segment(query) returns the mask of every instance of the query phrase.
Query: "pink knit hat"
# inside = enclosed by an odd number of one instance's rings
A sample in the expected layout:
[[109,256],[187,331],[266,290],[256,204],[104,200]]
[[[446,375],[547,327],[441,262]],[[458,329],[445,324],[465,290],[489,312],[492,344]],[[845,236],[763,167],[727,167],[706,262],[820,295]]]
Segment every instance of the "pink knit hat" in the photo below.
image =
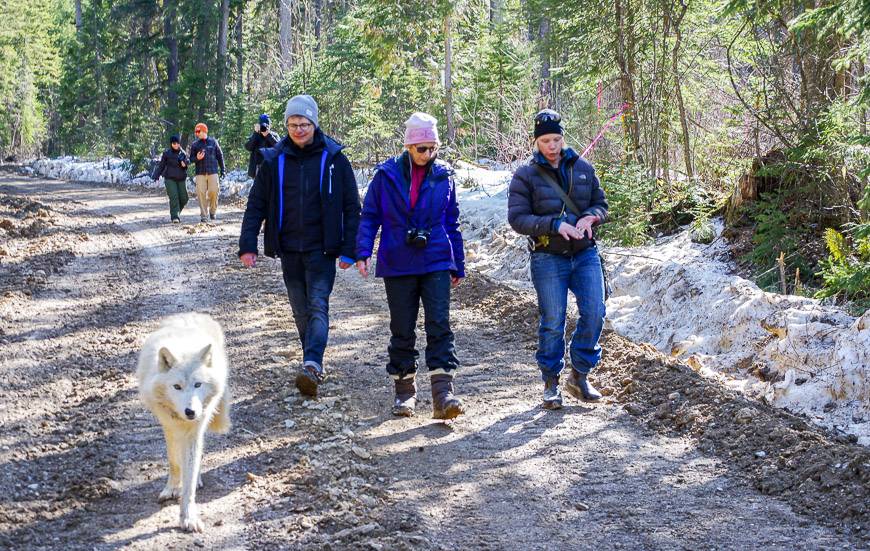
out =
[[404,145],[411,145],[429,142],[439,142],[437,127],[437,120],[432,116],[425,113],[418,112],[413,114],[405,123],[406,128],[404,138]]

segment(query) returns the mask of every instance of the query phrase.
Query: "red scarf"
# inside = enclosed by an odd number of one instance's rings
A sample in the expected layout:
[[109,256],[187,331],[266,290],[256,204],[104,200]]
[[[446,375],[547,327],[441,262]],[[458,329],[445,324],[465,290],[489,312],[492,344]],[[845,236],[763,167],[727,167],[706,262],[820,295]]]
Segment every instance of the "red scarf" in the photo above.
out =
[[410,199],[410,205],[412,209],[414,208],[419,196],[420,187],[425,178],[427,170],[427,167],[423,166],[423,167],[416,165],[411,159],[411,176]]

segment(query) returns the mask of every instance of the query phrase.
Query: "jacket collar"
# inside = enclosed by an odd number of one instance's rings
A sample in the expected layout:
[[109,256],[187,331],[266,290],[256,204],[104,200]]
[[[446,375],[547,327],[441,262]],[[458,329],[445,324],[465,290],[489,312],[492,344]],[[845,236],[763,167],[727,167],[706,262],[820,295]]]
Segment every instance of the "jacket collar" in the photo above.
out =
[[[410,182],[410,157],[407,151],[395,157],[388,159],[376,167],[377,170],[381,170],[392,180],[397,184],[402,184],[402,182]],[[427,166],[427,178],[433,181],[448,177],[453,173],[451,166],[447,163],[436,158],[431,161]]]
[[[580,157],[572,148],[568,147],[569,148],[563,148],[562,153],[562,157],[560,161],[560,168],[568,164],[573,164]],[[535,151],[532,157],[531,161],[546,168],[552,168],[548,160],[539,151]]]

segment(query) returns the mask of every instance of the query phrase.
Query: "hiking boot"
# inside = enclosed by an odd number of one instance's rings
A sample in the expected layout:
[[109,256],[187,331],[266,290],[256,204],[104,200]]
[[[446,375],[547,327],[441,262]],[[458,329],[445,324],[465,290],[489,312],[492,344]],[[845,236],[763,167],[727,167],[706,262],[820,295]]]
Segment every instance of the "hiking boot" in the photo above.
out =
[[573,369],[571,369],[564,386],[566,391],[574,397],[583,401],[592,402],[600,400],[602,396],[589,382],[585,373],[580,373]]
[[562,408],[562,395],[559,386],[559,377],[549,378],[545,381],[542,408],[554,410]]
[[296,387],[302,394],[313,397],[317,397],[317,390],[319,385],[323,382],[325,375],[323,368],[317,363],[313,361],[306,361],[297,374],[295,381]]
[[174,224],[180,224],[180,222],[181,222],[179,218],[172,218],[171,223]]
[[201,219],[200,219],[202,223],[203,223],[207,222],[207,218],[205,216],[201,216]]
[[208,216],[210,216],[210,220],[214,221],[215,219],[216,221],[216,215],[215,213],[212,213]]
[[416,404],[416,383],[414,373],[399,379],[395,379],[395,397],[394,404],[391,411],[394,416],[410,417],[414,415]]
[[433,400],[433,419],[442,419],[440,420],[452,419],[464,413],[462,406],[461,401],[453,395],[453,374],[437,374],[431,376],[431,384]]

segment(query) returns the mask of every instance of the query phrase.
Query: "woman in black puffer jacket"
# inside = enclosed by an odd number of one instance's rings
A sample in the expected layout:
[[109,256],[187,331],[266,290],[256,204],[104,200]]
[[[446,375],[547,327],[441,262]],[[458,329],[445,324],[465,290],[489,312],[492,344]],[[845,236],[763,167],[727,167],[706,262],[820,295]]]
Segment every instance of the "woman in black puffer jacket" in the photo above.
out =
[[170,139],[170,148],[164,151],[153,175],[155,182],[162,176],[170,203],[170,215],[172,223],[180,223],[180,213],[189,200],[186,187],[187,169],[189,163],[187,155],[180,146],[178,135],[173,135]]
[[[564,334],[569,290],[575,295],[580,315],[570,343],[571,368],[565,383],[565,390],[577,398],[587,401],[599,400],[601,396],[586,378],[602,357],[599,342],[605,316],[603,275],[593,229],[607,220],[608,206],[592,166],[564,143],[561,117],[553,110],[543,110],[535,116],[535,152],[529,162],[516,171],[510,185],[508,207],[508,220],[513,229],[529,238],[531,277],[537,293],[540,314],[539,341],[536,359],[545,384],[543,406],[549,409],[559,409],[562,404],[559,376],[564,366],[565,340]],[[567,205],[563,195],[569,199]]]

